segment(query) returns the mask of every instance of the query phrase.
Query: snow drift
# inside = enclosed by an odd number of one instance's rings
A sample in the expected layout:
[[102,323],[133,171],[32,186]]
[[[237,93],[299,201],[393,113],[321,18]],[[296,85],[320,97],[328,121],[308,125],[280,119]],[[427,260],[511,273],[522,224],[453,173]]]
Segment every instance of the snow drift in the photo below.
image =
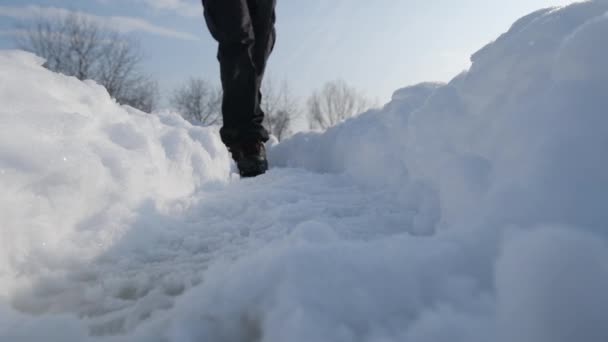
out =
[[602,200],[608,185],[603,155],[607,147],[606,84],[607,76],[603,60],[608,57],[608,50],[600,43],[607,29],[606,2],[591,1],[563,8],[538,11],[516,22],[508,32],[473,55],[471,69],[444,86],[422,84],[396,92],[393,101],[380,111],[368,113],[320,135],[304,134],[278,147],[274,155],[275,164],[302,167],[317,171],[344,171],[365,182],[371,181],[406,187],[413,182],[422,182],[435,189],[440,196],[442,223],[447,225],[466,224],[481,220],[502,223],[530,224],[552,222],[603,228],[608,218],[608,212],[602,209]]
[[0,226],[0,298],[6,299],[12,292],[47,274],[63,271],[76,264],[88,262],[108,249],[125,234],[140,215],[146,215],[147,202],[152,202],[160,207],[171,200],[188,196],[203,186],[228,180],[229,158],[215,132],[191,126],[175,115],[168,114],[152,116],[127,107],[121,108],[109,96],[104,88],[92,82],[81,82],[73,78],[51,73],[42,67],[43,60],[24,52],[6,51],[0,53],[0,95],[2,106],[0,114]]
[[608,34],[608,1],[592,1],[536,12],[517,21],[508,32],[473,55],[471,68],[446,84],[427,83],[399,90],[382,110],[371,111],[323,133],[303,133],[270,149],[273,171],[257,180],[230,182],[228,158],[214,131],[195,128],[173,115],[150,116],[117,106],[99,86],[46,72],[34,56],[18,52],[0,53],[0,126],[0,183],[5,191],[0,197],[2,248],[0,258],[0,340],[21,341],[55,340],[60,341],[342,341],[429,341],[602,342],[608,340],[605,320],[608,304],[608,214],[604,198],[608,190],[608,124],[607,47],[601,43]]

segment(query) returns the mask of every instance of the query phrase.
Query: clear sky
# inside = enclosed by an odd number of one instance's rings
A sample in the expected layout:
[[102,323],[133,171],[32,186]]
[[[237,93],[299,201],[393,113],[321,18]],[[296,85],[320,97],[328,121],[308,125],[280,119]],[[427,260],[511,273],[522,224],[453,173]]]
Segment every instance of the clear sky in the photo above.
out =
[[[286,79],[296,94],[303,97],[326,81],[341,78],[382,102],[388,100],[393,91],[401,87],[421,81],[447,81],[459,72],[468,67],[471,54],[509,28],[513,21],[533,10],[575,2],[570,0],[322,0],[278,0],[277,17],[278,41],[269,65],[269,77],[277,81]],[[190,76],[200,76],[217,83],[218,67],[215,58],[215,42],[211,40],[204,25],[200,0],[1,0],[0,5],[0,48],[11,48],[16,25],[20,21],[66,10],[84,12],[120,31],[135,35],[141,40],[146,56],[146,67],[159,81],[164,94]]]

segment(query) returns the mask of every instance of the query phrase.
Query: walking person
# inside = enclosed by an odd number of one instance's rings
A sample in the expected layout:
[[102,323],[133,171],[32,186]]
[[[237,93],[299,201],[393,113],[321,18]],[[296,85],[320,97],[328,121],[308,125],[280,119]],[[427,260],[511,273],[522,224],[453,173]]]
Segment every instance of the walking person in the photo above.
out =
[[276,0],[202,0],[207,26],[210,32],[219,45],[217,56],[219,61],[223,96],[222,106],[223,126],[220,131],[222,140],[229,150],[236,163],[241,177],[254,177],[267,172],[268,166],[264,144],[269,138],[268,131],[263,127],[264,113],[261,108],[262,95],[260,90],[267,62],[275,42],[275,10]]

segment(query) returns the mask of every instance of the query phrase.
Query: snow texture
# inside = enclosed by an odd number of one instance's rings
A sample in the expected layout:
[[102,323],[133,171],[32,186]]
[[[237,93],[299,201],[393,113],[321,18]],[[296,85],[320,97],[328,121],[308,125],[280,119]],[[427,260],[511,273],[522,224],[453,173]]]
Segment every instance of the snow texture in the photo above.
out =
[[195,128],[171,112],[148,115],[116,104],[99,85],[47,72],[39,58],[20,51],[0,51],[0,247],[0,341],[305,342],[381,342],[404,341],[427,342],[603,342],[608,341],[608,206],[608,160],[607,71],[608,1],[591,1],[535,12],[516,22],[509,31],[473,55],[471,68],[446,84],[427,83],[400,89],[383,109],[367,112],[323,133],[303,133],[269,148],[273,170],[254,180],[237,180],[215,128]]

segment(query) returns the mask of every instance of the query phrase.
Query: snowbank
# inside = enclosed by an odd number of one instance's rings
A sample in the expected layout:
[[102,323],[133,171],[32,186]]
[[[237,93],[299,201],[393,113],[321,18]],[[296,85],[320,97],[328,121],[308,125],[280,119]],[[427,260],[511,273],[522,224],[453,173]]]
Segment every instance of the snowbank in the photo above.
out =
[[365,114],[323,134],[302,134],[276,147],[272,154],[274,164],[326,172],[345,172],[362,182],[388,185],[408,189],[413,182],[422,183],[437,192],[441,210],[437,225],[449,227],[482,223],[531,225],[554,222],[603,230],[608,218],[602,199],[608,188],[607,161],[602,157],[608,146],[606,106],[607,75],[604,61],[608,59],[608,51],[602,42],[608,30],[607,2],[589,1],[558,9],[540,10],[516,22],[508,32],[472,56],[472,68],[444,86],[423,84],[396,92],[393,101],[382,110]]
[[326,132],[301,134],[270,149],[274,171],[255,180],[229,182],[229,159],[214,132],[193,127],[171,114],[154,117],[116,106],[99,86],[46,72],[34,56],[17,52],[0,52],[0,128],[0,185],[7,190],[0,195],[2,248],[0,260],[0,340],[228,342],[253,341],[479,342],[494,341],[543,342],[607,342],[606,309],[608,305],[608,214],[604,198],[608,190],[608,125],[607,48],[601,43],[608,34],[608,1],[588,1],[563,8],[538,11],[518,21],[508,32],[472,56],[472,68],[447,84],[428,83],[400,89],[383,109],[364,114]]
[[102,87],[92,82],[81,82],[76,79],[52,73],[41,67],[44,61],[28,53],[17,51],[2,51],[0,55],[0,172],[0,298],[5,297],[14,289],[17,276],[28,274],[40,276],[50,268],[88,261],[100,254],[120,238],[149,201],[162,208],[164,202],[192,194],[208,182],[226,182],[229,169],[229,159],[215,132],[191,126],[175,115],[167,114],[155,116],[117,105]]
[[[419,85],[396,92],[393,101],[380,111],[367,113],[323,134],[301,134],[273,149],[273,163],[323,172],[344,172],[359,183],[393,192],[406,208],[412,197],[418,198],[419,226],[409,230],[433,235],[433,243],[420,250],[416,247],[429,241],[399,242],[401,254],[376,263],[371,269],[381,269],[398,262],[403,279],[392,277],[393,273],[362,274],[358,281],[342,283],[348,291],[359,286],[371,308],[378,304],[387,309],[371,319],[350,308],[320,319],[330,325],[331,332],[321,332],[332,341],[607,341],[608,330],[604,324],[608,297],[604,289],[608,272],[607,226],[608,160],[604,157],[608,148],[608,75],[605,63],[608,53],[604,43],[608,28],[608,1],[591,1],[557,9],[540,10],[518,21],[505,34],[472,56],[472,68],[444,86]],[[368,258],[322,273],[321,278],[346,269],[362,269],[391,249],[385,245],[368,250]],[[317,317],[317,308],[312,300],[287,317]],[[452,254],[441,255],[441,239],[455,239]],[[377,283],[400,283],[399,291],[378,290]],[[403,303],[399,311],[382,301],[385,295]],[[280,329],[286,321],[268,316],[266,322],[276,319],[274,329]],[[338,299],[344,289],[328,297]],[[346,304],[339,298],[333,308]],[[390,319],[398,319],[400,326],[393,326]],[[349,256],[335,256],[343,263]],[[437,265],[426,264],[436,256]],[[306,331],[310,331],[317,322],[308,324]],[[453,293],[442,293],[444,287]]]

